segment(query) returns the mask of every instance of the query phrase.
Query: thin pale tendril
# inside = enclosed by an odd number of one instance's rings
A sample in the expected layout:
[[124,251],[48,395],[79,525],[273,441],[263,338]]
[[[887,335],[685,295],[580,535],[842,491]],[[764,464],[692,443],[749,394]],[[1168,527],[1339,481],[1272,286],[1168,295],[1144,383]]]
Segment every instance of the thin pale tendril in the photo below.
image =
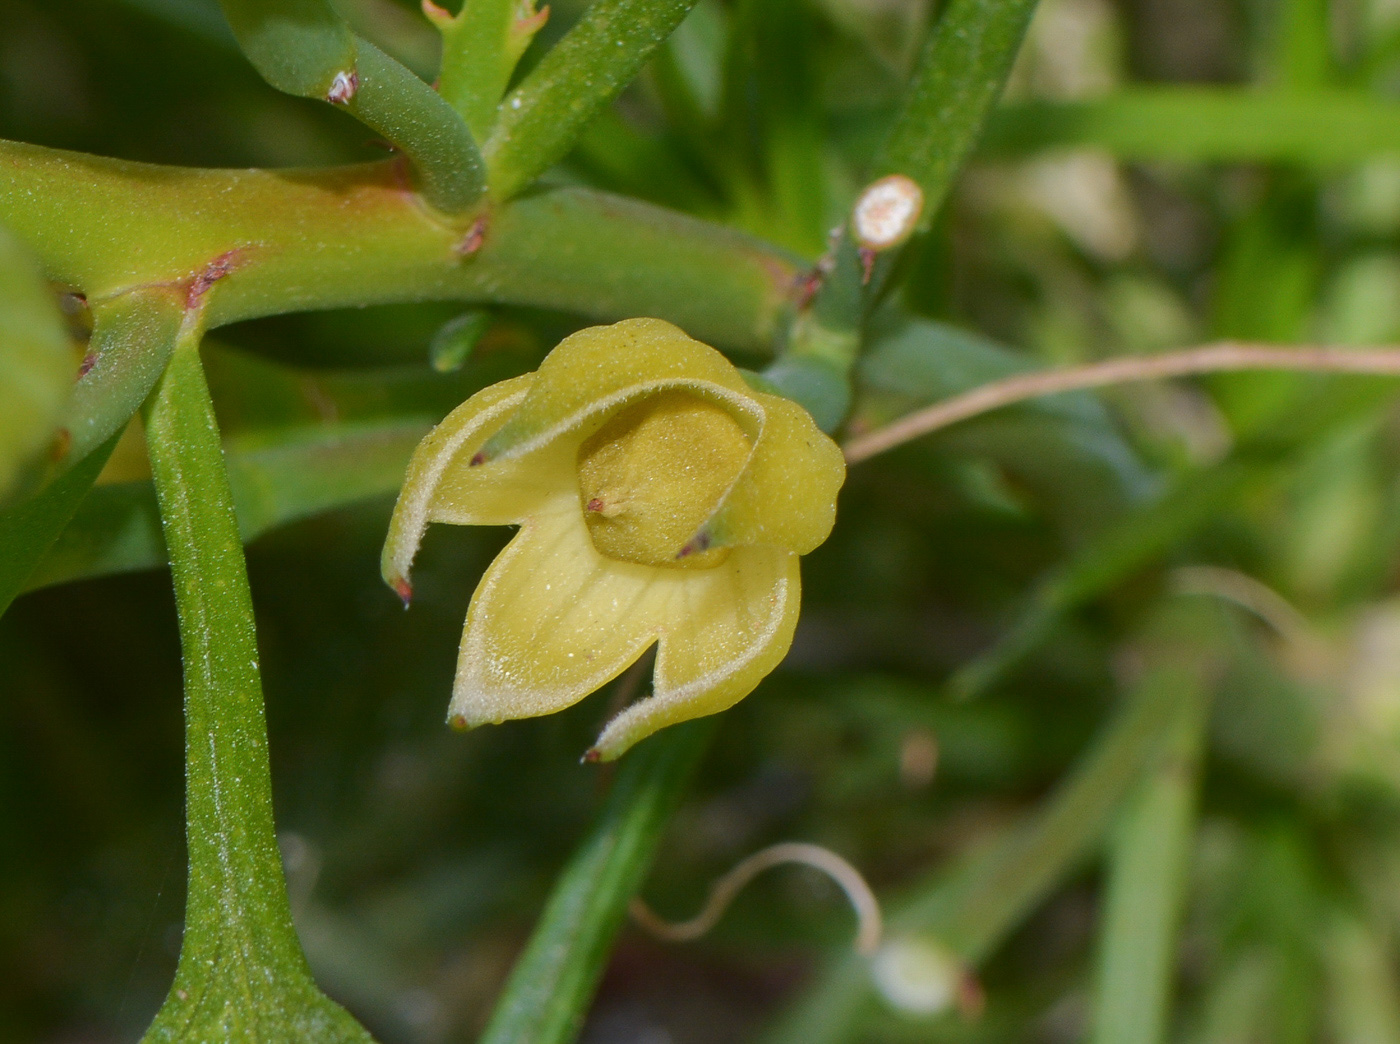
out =
[[909,414],[884,427],[852,439],[843,447],[847,462],[853,464],[950,425],[998,408],[1045,395],[1122,383],[1223,371],[1264,370],[1328,372],[1400,377],[1400,347],[1367,350],[1305,346],[1288,347],[1230,342],[1221,343],[1149,356],[1121,357],[1055,371],[1027,373],[988,383]]
[[658,917],[640,897],[634,897],[628,908],[633,920],[650,933],[663,940],[678,942],[691,941],[701,937],[714,927],[735,897],[752,879],[765,870],[784,863],[799,863],[821,870],[840,886],[857,914],[858,928],[854,946],[858,953],[870,957],[878,949],[882,934],[882,917],[878,901],[863,877],[849,862],[828,849],[809,843],[789,842],[777,844],[761,850],[744,859],[713,884],[704,906],[694,918],[680,922],[668,922]]

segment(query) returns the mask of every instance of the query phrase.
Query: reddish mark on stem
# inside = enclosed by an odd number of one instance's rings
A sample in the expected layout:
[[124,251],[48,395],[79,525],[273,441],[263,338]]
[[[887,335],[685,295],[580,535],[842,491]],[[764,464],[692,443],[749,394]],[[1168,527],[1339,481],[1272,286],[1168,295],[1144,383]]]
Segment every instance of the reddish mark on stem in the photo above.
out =
[[95,366],[98,360],[98,355],[94,352],[88,352],[84,356],[80,364],[76,378],[80,380],[89,374]]
[[204,296],[214,284],[235,270],[245,248],[234,248],[215,258],[201,271],[194,276],[187,287],[185,304],[187,310],[192,310],[200,306]]
[[469,460],[469,466],[474,467],[485,463],[488,458],[484,450],[475,453]]
[[70,430],[65,427],[57,429],[50,451],[51,459],[55,461],[61,461],[68,455],[71,450],[73,440]]
[[867,247],[861,247],[859,250],[859,257],[862,268],[862,285],[868,285],[871,278],[874,264],[877,255],[875,250]]
[[469,725],[465,717],[461,715],[454,715],[449,718],[449,726],[458,731],[468,731]]
[[592,764],[600,762],[602,757],[601,751],[597,748],[589,748],[583,755],[581,759],[582,763]]
[[413,593],[411,583],[405,578],[397,578],[392,581],[391,586],[402,602],[405,610],[409,608]]
[[456,255],[463,258],[471,256],[481,249],[484,243],[489,223],[487,214],[483,213],[476,218],[463,237],[454,246],[453,250]]
[[601,512],[605,506],[602,500],[596,497],[590,499],[586,505],[586,510],[593,513]]

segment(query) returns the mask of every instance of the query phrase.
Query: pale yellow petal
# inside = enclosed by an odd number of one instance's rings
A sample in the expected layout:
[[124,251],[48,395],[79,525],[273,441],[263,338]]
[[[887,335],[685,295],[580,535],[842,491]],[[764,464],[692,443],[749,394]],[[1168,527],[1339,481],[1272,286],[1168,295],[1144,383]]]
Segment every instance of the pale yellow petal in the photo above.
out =
[[643,738],[669,725],[726,710],[751,692],[781,661],[790,647],[800,608],[800,579],[798,555],[778,548],[740,547],[716,568],[683,573],[680,604],[670,607],[676,624],[661,634],[655,670],[653,694],[621,712],[604,730],[594,751],[601,760],[613,760]]
[[578,331],[558,344],[542,362],[530,392],[510,420],[483,448],[488,460],[530,453],[566,432],[576,431],[591,419],[601,423],[610,413],[654,389],[685,388],[728,405],[741,423],[746,416],[756,435],[760,412],[753,402],[753,394],[732,364],[720,352],[691,338],[675,326],[658,319],[640,318]]
[[489,435],[504,424],[523,399],[533,380],[532,373],[484,388],[454,410],[425,437],[413,454],[392,518],[380,564],[385,580],[406,598],[411,566],[427,525],[432,522],[491,525],[517,523],[570,479],[568,471],[552,470],[553,461],[533,457],[530,462],[503,462],[492,468],[470,468],[470,459]]
[[558,497],[548,509],[532,516],[488,569],[472,599],[463,635],[449,721],[467,727],[552,713],[573,704],[619,674],[653,643],[676,603],[676,579],[689,572],[620,562],[603,557],[592,546],[575,494]]
[[825,541],[834,525],[836,498],[845,477],[845,462],[839,447],[815,425],[810,415],[800,406],[779,396],[751,393],[764,412],[762,427],[748,464],[710,518],[686,546],[689,552],[712,547],[755,545],[783,548],[804,555]]

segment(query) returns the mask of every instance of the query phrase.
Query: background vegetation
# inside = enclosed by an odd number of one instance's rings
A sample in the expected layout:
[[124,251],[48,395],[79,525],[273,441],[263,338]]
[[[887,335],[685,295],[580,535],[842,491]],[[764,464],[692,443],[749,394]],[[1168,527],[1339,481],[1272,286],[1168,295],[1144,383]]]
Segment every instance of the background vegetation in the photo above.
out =
[[[427,427],[479,385],[526,370],[587,316],[562,300],[557,309],[492,304],[471,360],[453,372],[440,331],[464,306],[437,302],[282,315],[221,327],[203,348],[245,538],[267,706],[278,830],[295,922],[317,982],[383,1042],[476,1040],[566,863],[582,895],[601,895],[585,864],[609,824],[662,839],[655,862],[627,868],[662,914],[688,916],[711,880],[754,849],[785,838],[823,843],[859,866],[888,905],[891,947],[873,967],[848,952],[852,917],[828,882],[801,869],[765,874],[703,942],[665,945],[632,928],[584,953],[583,928],[550,922],[602,983],[580,1030],[585,1042],[1181,1041],[1185,1042],[1400,1041],[1400,601],[1396,600],[1400,443],[1394,380],[1250,373],[1060,396],[977,419],[852,467],[832,540],[804,561],[805,612],[787,664],[706,735],[673,737],[678,810],[626,803],[646,747],[613,776],[577,763],[605,715],[606,691],[559,716],[458,735],[441,724],[463,615],[477,577],[508,534],[458,528],[429,535],[408,614],[378,578],[378,551],[406,455]],[[902,257],[864,337],[848,433],[1017,370],[1160,352],[1213,339],[1365,345],[1400,341],[1400,6],[1382,0],[1042,0],[999,108],[933,225]],[[0,629],[0,1039],[78,1043],[137,1039],[161,1005],[179,955],[185,893],[180,644],[144,450],[133,431]],[[937,9],[919,0],[702,0],[629,88],[590,125],[547,183],[591,185],[737,227],[813,263],[870,173]],[[142,161],[198,166],[315,166],[383,156],[361,123],[267,86],[240,52],[216,3],[200,0],[0,0],[0,138]],[[407,2],[342,0],[346,20],[427,80],[437,68],[438,34]],[[583,12],[579,0],[559,0],[521,66],[529,69]],[[757,369],[772,346],[731,335],[719,345]],[[504,1007],[493,1040],[513,1037]]]

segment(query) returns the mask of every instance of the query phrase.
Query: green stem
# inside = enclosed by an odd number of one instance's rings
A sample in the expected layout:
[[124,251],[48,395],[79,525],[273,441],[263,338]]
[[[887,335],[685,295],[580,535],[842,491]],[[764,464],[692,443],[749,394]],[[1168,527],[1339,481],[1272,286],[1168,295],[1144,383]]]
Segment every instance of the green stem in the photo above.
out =
[[563,871],[526,949],[516,965],[479,1044],[560,1044],[575,1039],[606,965],[612,943],[625,918],[627,905],[642,883],[667,824],[715,728],[711,718],[676,725],[640,745],[623,760],[605,808],[593,830]]
[[199,356],[197,313],[191,312],[148,408],[145,427],[175,589],[185,676],[186,804],[189,875],[184,938],[174,984],[145,1041],[369,1041],[353,1019],[316,989],[294,930],[274,831],[268,750],[251,598],[217,427]]
[[690,10],[697,0],[594,0],[582,17],[502,103],[494,130],[484,147],[489,171],[489,191],[494,200],[511,198],[570,151],[585,127],[602,108],[617,97]]
[[[1004,86],[1037,0],[952,0],[925,45],[891,133],[872,169],[873,176],[900,173],[917,182],[925,195],[920,226],[927,228],[981,131]],[[850,228],[845,225],[834,252],[834,263],[810,305],[794,326],[788,355],[773,376],[783,388],[789,371],[798,370],[804,379],[832,382],[834,373],[844,383],[859,350],[865,316],[880,292],[899,250],[887,251],[876,260],[869,279]]]
[[493,211],[479,250],[464,258],[464,229],[439,220],[399,183],[394,162],[314,171],[197,170],[130,163],[14,143],[0,143],[0,219],[29,244],[53,280],[84,290],[94,304],[136,288],[205,288],[208,327],[283,312],[407,301],[454,299],[560,309],[603,320],[645,315],[668,319],[702,340],[730,349],[770,351],[795,284],[796,259],[752,237],[667,210],[583,189],[562,188],[530,193]]
[[1178,695],[1183,705],[1170,733],[1164,758],[1148,775],[1124,809],[1110,851],[1101,947],[1097,966],[1092,1041],[1101,1044],[1157,1044],[1166,1039],[1170,995],[1177,959],[1177,929],[1183,903],[1206,726],[1206,679],[1182,673]]

